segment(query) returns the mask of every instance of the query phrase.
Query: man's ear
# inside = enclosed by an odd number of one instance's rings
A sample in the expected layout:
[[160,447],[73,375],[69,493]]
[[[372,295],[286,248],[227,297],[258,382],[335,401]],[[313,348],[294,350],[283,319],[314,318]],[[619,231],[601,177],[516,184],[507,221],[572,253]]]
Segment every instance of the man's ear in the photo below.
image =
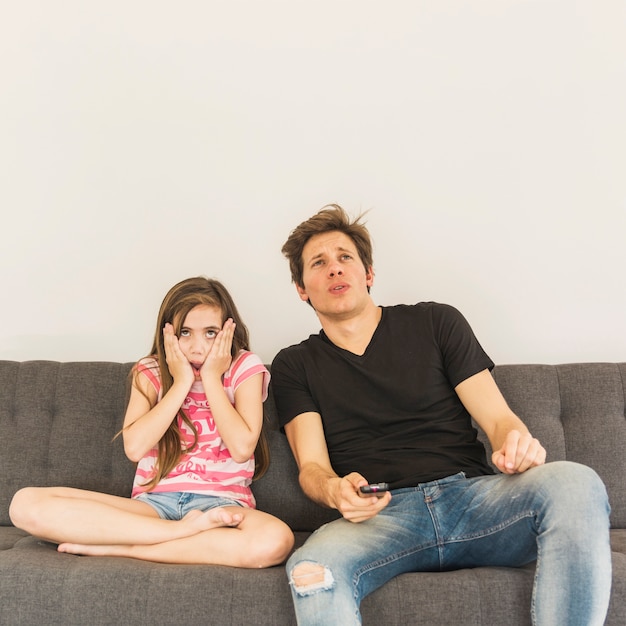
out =
[[368,270],[366,272],[366,283],[368,287],[369,287],[373,286],[375,273],[374,270],[373,266],[370,266]]
[[304,288],[296,284],[296,289],[299,296],[302,301],[308,302],[309,298]]

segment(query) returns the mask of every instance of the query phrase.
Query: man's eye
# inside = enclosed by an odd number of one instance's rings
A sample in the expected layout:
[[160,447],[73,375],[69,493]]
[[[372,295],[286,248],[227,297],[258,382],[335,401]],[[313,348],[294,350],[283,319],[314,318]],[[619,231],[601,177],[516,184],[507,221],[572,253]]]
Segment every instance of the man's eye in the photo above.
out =
[[349,260],[353,257],[351,255],[347,254],[343,254],[341,258],[343,259],[341,260]]

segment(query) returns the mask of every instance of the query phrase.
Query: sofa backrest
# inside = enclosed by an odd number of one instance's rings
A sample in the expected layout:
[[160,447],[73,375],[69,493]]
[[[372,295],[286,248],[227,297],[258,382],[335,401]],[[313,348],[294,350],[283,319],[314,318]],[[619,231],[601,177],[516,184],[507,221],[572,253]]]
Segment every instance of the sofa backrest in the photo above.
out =
[[501,365],[494,368],[494,377],[510,406],[523,420],[531,431],[547,449],[547,461],[568,460],[591,466],[602,478],[607,488],[612,509],[611,520],[613,528],[626,528],[626,406],[626,363],[575,363],[558,365]]
[[0,525],[9,525],[8,508],[13,495],[19,488],[26,486],[71,486],[129,496],[135,467],[124,455],[121,438],[112,439],[121,428],[125,410],[128,376],[132,364],[96,362],[64,363],[48,361],[30,361],[24,362],[0,361]]
[[[135,467],[124,455],[121,438],[114,439],[122,424],[127,398],[130,363],[89,362],[65,363],[46,361],[0,362],[0,525],[9,525],[8,507],[15,490],[28,485],[63,485],[97,490],[124,496],[129,496]],[[495,367],[494,377],[514,411],[523,419],[548,450],[548,460],[568,459],[590,465],[599,473],[607,486],[612,507],[613,527],[626,528],[626,436],[625,397],[626,364],[593,363],[561,365],[509,365]],[[274,401],[271,394],[264,407],[271,450],[271,465],[266,475],[252,485],[259,508],[279,516],[295,530],[311,530],[337,517],[337,513],[318,506],[304,496],[298,485],[296,466],[285,438],[278,430]]]

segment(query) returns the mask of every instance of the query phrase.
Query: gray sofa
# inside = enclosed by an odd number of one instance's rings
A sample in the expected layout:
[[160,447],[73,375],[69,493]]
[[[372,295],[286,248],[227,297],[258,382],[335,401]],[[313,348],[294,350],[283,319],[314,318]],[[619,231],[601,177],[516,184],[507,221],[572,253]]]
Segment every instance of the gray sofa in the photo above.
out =
[[[155,564],[126,558],[82,557],[56,553],[56,546],[34,538],[11,526],[7,509],[14,493],[24,485],[68,485],[128,496],[135,468],[124,456],[120,440],[111,439],[120,428],[124,412],[130,364],[98,362],[66,363],[43,361],[17,362],[0,360],[0,624],[129,624],[161,624],[278,625],[295,623],[284,567],[256,570],[223,567]],[[608,626],[626,625],[626,425],[625,406],[626,364],[593,363],[589,364],[498,366],[493,373],[508,401],[548,450],[549,460],[569,459],[593,466],[606,483],[612,507],[613,584]],[[362,606],[364,624],[391,625],[423,624],[511,626],[528,624],[533,565],[523,569],[481,568],[444,573],[418,573],[401,575],[365,599]],[[298,486],[295,465],[284,436],[277,431],[274,406],[271,397],[266,404],[272,459],[270,470],[254,487],[259,507],[280,517],[293,528],[299,545],[313,529],[337,515],[306,500]]]

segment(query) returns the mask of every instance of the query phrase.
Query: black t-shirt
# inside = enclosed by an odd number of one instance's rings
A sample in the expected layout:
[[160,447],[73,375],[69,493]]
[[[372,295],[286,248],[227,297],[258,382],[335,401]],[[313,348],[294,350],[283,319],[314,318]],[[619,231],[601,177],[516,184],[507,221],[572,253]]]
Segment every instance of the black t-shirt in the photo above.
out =
[[326,440],[333,469],[340,477],[357,470],[370,482],[389,482],[392,489],[411,486],[464,471],[468,477],[494,473],[487,462],[484,447],[478,440],[469,415],[453,388],[469,377],[494,365],[481,347],[464,317],[452,306],[430,302],[382,308],[382,318],[364,354],[359,356],[335,346],[323,332],[277,353],[272,365],[272,386],[281,428],[300,413],[317,412],[322,418]]

